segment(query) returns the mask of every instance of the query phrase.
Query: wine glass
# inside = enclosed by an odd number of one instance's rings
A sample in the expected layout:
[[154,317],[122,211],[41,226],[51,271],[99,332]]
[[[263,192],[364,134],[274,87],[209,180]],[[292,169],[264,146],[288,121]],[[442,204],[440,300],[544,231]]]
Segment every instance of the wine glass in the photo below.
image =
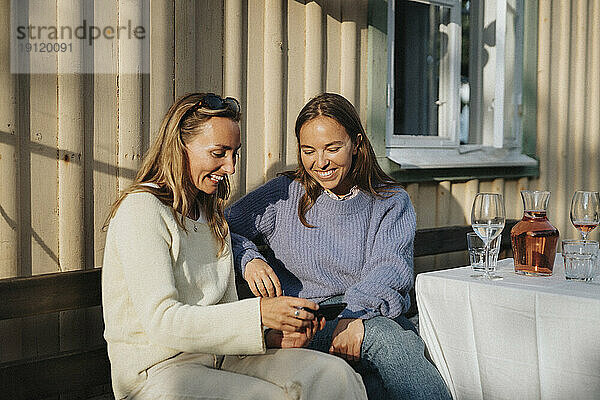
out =
[[588,235],[600,222],[600,197],[598,192],[590,191],[576,191],[572,198],[570,214],[570,218],[575,228],[579,230],[584,241]]
[[484,243],[485,248],[484,267],[485,265],[483,278],[494,280],[503,278],[490,272],[490,244],[495,238],[499,236],[504,228],[505,222],[505,213],[503,195],[496,193],[477,193],[474,199],[471,214],[471,224],[475,233],[481,238]]

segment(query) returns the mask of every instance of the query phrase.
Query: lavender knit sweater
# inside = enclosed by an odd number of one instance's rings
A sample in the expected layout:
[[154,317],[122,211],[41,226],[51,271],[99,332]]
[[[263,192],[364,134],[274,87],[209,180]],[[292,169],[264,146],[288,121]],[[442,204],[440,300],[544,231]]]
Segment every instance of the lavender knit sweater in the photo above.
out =
[[[227,209],[225,214],[231,230],[236,269],[243,271],[247,262],[258,257],[268,262],[278,276],[286,295],[308,298],[317,302],[336,295],[344,295],[344,301],[348,303],[347,309],[342,312],[341,318],[370,318],[380,315],[393,318],[408,310],[409,304],[408,290],[413,286],[413,243],[415,231],[415,213],[407,193],[400,188],[389,198],[376,198],[361,191],[353,198],[341,201],[322,194],[307,214],[307,221],[316,228],[308,228],[301,224],[297,213],[299,200],[305,191],[300,183],[282,175],[272,180],[245,196]],[[263,258],[252,241],[265,241],[273,252]]]

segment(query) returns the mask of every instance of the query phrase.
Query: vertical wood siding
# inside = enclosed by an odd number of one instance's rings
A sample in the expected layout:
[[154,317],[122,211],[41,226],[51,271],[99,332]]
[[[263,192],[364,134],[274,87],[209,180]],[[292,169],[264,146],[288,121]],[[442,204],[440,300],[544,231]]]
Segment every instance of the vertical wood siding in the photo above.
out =
[[[21,158],[19,152],[21,138],[27,131],[20,129],[19,110],[20,103],[19,90],[19,80],[10,73],[10,43],[6,40],[0,40],[0,87],[4,91],[0,99],[0,279],[20,275],[19,246],[21,227],[20,221],[19,196],[21,195],[19,173]],[[0,360],[11,360],[21,357],[22,342],[21,329],[22,322],[18,320],[0,321],[0,336],[4,339],[0,340]],[[0,37],[7,37],[10,24],[10,3],[3,0],[0,4],[0,25],[2,32]]]
[[[569,219],[570,201],[575,190],[600,190],[600,0],[582,0],[564,1],[554,0],[539,2],[537,108],[537,152],[540,162],[540,177],[530,183],[531,188],[551,190],[552,194],[550,199],[549,218],[558,227],[562,238],[576,238],[578,234]],[[599,234],[597,229],[591,235],[591,239],[598,240]]]
[[[242,103],[242,107],[245,109],[244,95],[246,86],[243,84],[246,80],[246,49],[244,45],[247,39],[247,21],[244,17],[245,11],[245,5],[243,0],[225,0],[224,7],[223,24],[227,26],[223,34],[223,95],[233,97],[237,99]],[[244,168],[240,168],[240,165],[246,165],[247,155],[246,151],[242,151],[239,157],[239,163],[236,169],[236,173],[229,178],[234,196],[245,191],[245,186],[241,183],[245,182],[246,172]],[[246,128],[246,113],[243,113],[240,123],[242,134],[242,144],[244,147],[247,141]]]
[[[0,109],[0,278],[101,266],[105,235],[102,227],[111,204],[134,177],[151,140],[155,137],[163,115],[176,97],[191,91],[211,91],[240,99],[244,112],[242,121],[243,149],[232,184],[235,199],[283,170],[296,167],[297,149],[293,123],[304,102],[324,90],[339,92],[357,106],[365,126],[381,126],[366,120],[368,101],[385,93],[368,93],[368,46],[371,42],[367,20],[368,1],[226,0],[149,2],[150,28],[150,74],[118,73],[143,61],[142,49],[122,40],[111,48],[110,57],[80,53],[81,61],[109,67],[109,72],[92,76],[60,74],[11,75],[9,61],[9,0],[0,0],[0,82],[3,92]],[[520,218],[523,213],[519,191],[528,188],[551,189],[550,218],[565,238],[577,236],[568,219],[570,198],[575,189],[600,189],[600,0],[553,1],[539,2],[537,154],[540,160],[540,178],[428,182],[406,186],[416,208],[419,227],[469,223],[470,204],[477,191],[504,192],[508,218]],[[88,331],[102,324],[97,314],[50,316],[0,324],[0,360],[82,346],[81,317]],[[30,15],[51,25],[76,19],[79,14],[91,12],[96,25],[112,25],[141,18],[142,1],[96,2],[92,11],[68,5],[62,0],[46,0],[30,9]],[[417,260],[417,268],[466,261],[461,253]],[[51,55],[48,61],[60,66],[61,56]],[[369,132],[371,137],[383,137],[383,132]]]
[[[18,211],[19,182],[18,178],[19,164],[18,143],[19,137],[22,133],[18,128],[18,81],[10,72],[10,42],[6,40],[0,40],[0,86],[4,92],[0,99],[0,181],[2,186],[0,190],[0,278],[15,276],[19,275],[18,249],[19,234]],[[0,25],[6,31],[10,25],[10,3],[3,0],[0,4]],[[3,36],[9,32],[3,32]]]

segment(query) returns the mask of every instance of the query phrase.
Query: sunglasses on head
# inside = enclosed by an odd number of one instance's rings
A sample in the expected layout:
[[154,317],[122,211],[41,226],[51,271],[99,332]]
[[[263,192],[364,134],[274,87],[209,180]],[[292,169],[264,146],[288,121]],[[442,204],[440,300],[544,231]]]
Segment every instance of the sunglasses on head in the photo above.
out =
[[188,110],[188,114],[192,112],[199,109],[207,109],[215,111],[222,110],[231,109],[235,114],[239,113],[241,109],[239,102],[235,98],[229,97],[224,98],[224,99],[217,95],[212,93],[208,93],[201,98],[195,105]]

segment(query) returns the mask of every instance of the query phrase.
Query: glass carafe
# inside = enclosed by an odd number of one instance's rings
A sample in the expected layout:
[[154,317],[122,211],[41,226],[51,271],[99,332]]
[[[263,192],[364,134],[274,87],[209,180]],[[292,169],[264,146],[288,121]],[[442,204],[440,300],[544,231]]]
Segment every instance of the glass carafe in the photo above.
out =
[[559,232],[547,219],[547,208],[550,196],[550,191],[537,191],[523,190],[521,194],[524,207],[524,214],[522,220],[511,229],[511,240],[514,260],[515,272],[520,274],[542,276],[548,276],[552,274],[559,236]]

